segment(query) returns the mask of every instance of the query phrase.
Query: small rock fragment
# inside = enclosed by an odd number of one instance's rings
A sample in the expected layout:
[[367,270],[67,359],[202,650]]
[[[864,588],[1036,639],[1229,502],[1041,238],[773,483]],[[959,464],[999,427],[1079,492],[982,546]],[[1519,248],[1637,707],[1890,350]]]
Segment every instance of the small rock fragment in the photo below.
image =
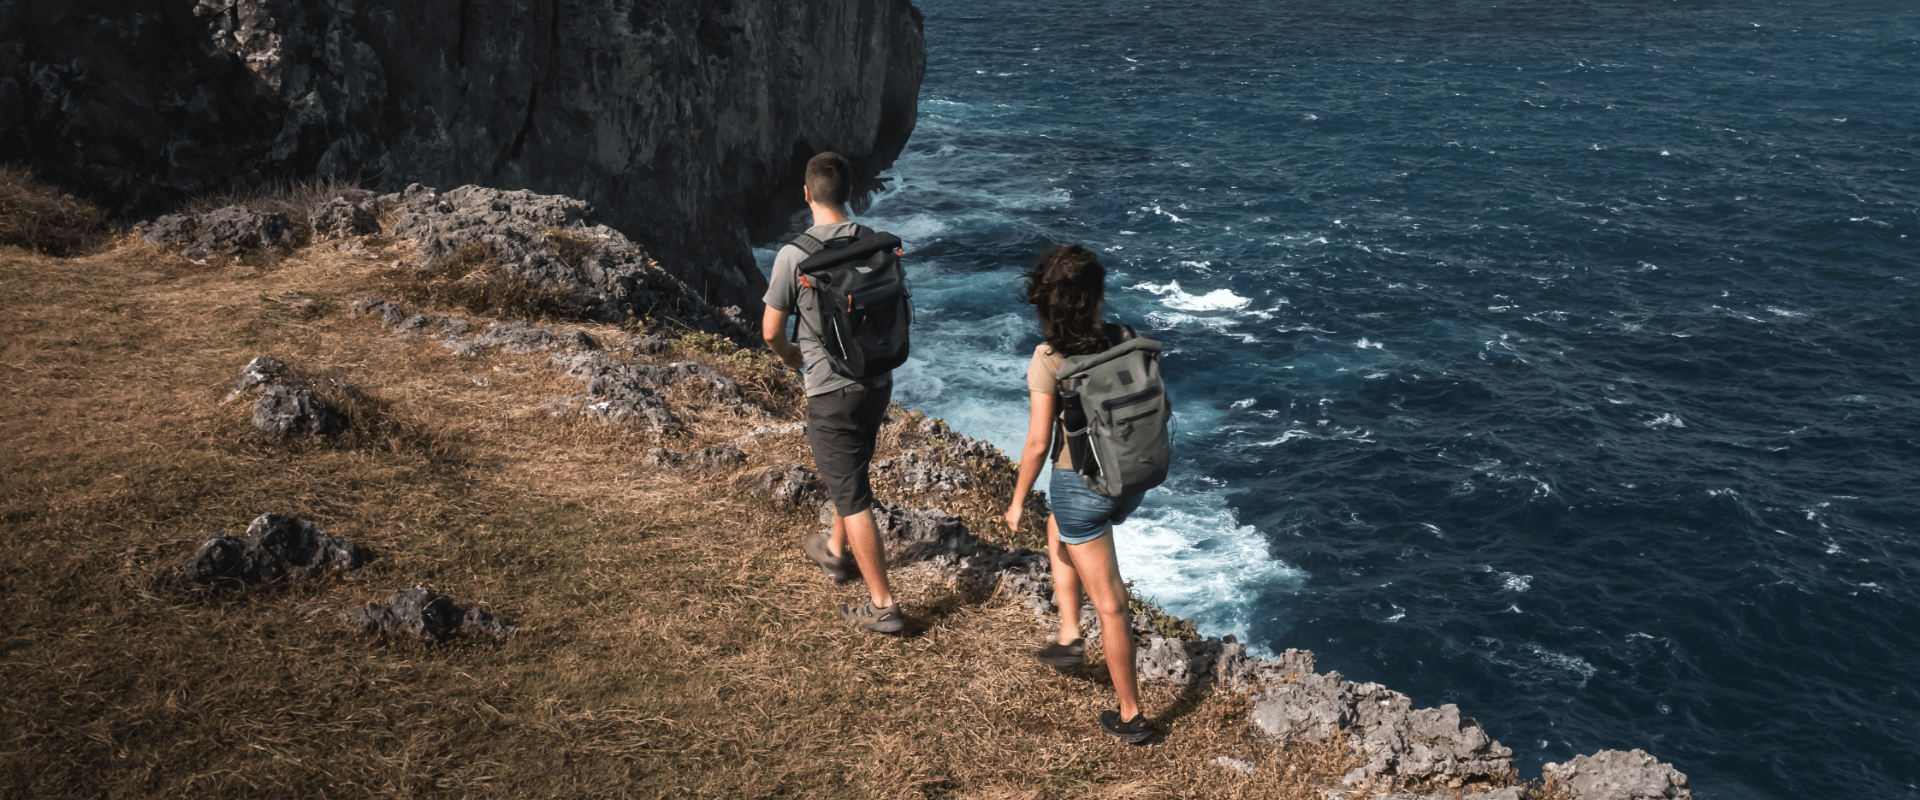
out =
[[1249,762],[1225,756],[1217,756],[1208,762],[1212,765],[1224,769],[1230,770],[1244,776],[1252,776],[1256,771],[1256,766]]

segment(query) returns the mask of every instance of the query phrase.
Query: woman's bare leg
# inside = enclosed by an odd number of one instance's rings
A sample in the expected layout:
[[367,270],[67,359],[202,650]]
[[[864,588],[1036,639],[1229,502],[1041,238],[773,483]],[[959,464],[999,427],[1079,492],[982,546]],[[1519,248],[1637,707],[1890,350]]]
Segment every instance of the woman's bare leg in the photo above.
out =
[[1061,645],[1069,644],[1080,637],[1081,585],[1080,579],[1065,547],[1060,538],[1057,522],[1050,514],[1047,526],[1048,548],[1056,603],[1058,607],[1059,631],[1055,640]]
[[[1076,577],[1099,612],[1104,653],[1118,699],[1120,716],[1123,721],[1133,719],[1139,712],[1133,642],[1130,623],[1129,599],[1118,569],[1110,524],[1102,537],[1086,543],[1065,545],[1065,555],[1071,560]],[[1059,591],[1059,577],[1056,571],[1056,595]]]

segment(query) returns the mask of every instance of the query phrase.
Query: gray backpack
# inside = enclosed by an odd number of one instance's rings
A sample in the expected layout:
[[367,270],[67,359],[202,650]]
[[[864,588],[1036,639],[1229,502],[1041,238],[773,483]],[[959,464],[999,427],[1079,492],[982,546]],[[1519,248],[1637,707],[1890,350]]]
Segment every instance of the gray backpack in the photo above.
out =
[[1101,352],[1067,358],[1055,377],[1060,381],[1062,402],[1061,418],[1074,465],[1091,491],[1110,498],[1147,490],[1164,483],[1169,470],[1171,405],[1159,372],[1160,343],[1137,335],[1130,327],[1109,325],[1107,341],[1116,343]]

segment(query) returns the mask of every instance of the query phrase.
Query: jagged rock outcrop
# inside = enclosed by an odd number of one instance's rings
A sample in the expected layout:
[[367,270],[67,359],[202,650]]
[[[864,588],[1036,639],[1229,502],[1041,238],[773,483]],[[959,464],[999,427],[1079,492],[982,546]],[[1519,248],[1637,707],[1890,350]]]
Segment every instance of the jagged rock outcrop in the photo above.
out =
[[183,567],[184,576],[193,584],[237,583],[247,585],[280,580],[303,580],[325,570],[355,570],[365,562],[365,556],[354,542],[329,535],[309,521],[266,512],[251,522],[243,537],[234,537],[215,532],[209,534]]
[[97,0],[80,4],[0,0],[0,161],[18,162],[118,215],[154,213],[188,196],[270,179],[311,175],[358,176],[393,190],[413,182],[447,187],[470,183],[580,197],[715,305],[751,308],[764,287],[748,242],[770,240],[802,206],[798,184],[805,157],[829,148],[847,155],[864,183],[897,158],[915,123],[926,55],[920,15],[907,0],[555,0],[436,0],[399,4],[311,0]]
[[1347,731],[1354,746],[1368,762],[1344,777],[1350,785],[1373,780],[1392,786],[1437,786],[1457,788],[1472,782],[1497,784],[1511,780],[1515,774],[1511,750],[1494,741],[1475,720],[1462,718],[1454,705],[1415,710],[1407,696],[1373,683],[1355,684],[1334,673],[1309,673],[1292,682],[1272,685],[1252,709],[1252,724],[1278,738],[1324,741],[1338,731]]
[[1575,800],[1692,800],[1687,777],[1669,764],[1660,761],[1644,751],[1636,749],[1631,751],[1605,750],[1591,756],[1579,755],[1563,763],[1549,763],[1544,766],[1544,774],[1562,788],[1571,792]]
[[215,255],[238,257],[249,250],[271,247],[289,247],[296,243],[293,222],[286,215],[275,212],[258,212],[241,206],[230,206],[200,215],[175,214],[163,216],[140,227],[143,235],[149,242],[163,245],[188,244],[182,254],[198,262]]
[[465,185],[443,193],[417,184],[378,199],[381,206],[400,214],[392,234],[416,243],[416,267],[423,269],[454,258],[476,245],[501,264],[506,274],[560,290],[569,304],[591,319],[618,323],[630,318],[645,317],[725,334],[744,341],[752,337],[740,307],[715,308],[694,288],[668,272],[619,231],[594,222],[594,208],[586,202],[564,196]]
[[349,627],[359,632],[393,634],[416,638],[429,642],[439,642],[462,630],[488,633],[499,639],[509,638],[517,632],[518,628],[505,622],[489,609],[478,605],[464,610],[450,600],[422,585],[392,592],[387,603],[371,602],[343,613],[342,617]]

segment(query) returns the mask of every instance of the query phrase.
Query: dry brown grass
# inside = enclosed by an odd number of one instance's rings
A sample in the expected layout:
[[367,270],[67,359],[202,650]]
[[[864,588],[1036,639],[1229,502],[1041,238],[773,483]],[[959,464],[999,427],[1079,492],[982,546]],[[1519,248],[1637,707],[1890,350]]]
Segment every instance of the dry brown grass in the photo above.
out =
[[0,165],[0,246],[12,246],[57,256],[78,255],[106,239],[111,231],[100,212],[91,205],[55,188],[38,183],[28,171],[11,165]]
[[[8,398],[0,429],[0,542],[10,556],[0,574],[0,797],[292,796],[527,796],[955,798],[1145,797],[1312,798],[1353,765],[1344,746],[1276,749],[1245,722],[1246,699],[1146,687],[1144,706],[1169,735],[1147,748],[1113,743],[1093,723],[1112,696],[1100,664],[1065,675],[1033,664],[1029,652],[1045,634],[1023,608],[904,582],[900,594],[917,621],[911,636],[889,639],[848,629],[833,611],[859,590],[828,584],[796,548],[813,514],[780,510],[733,488],[771,463],[810,461],[800,436],[770,437],[748,446],[749,463],[731,474],[694,477],[643,466],[647,447],[690,450],[728,441],[753,425],[798,418],[777,371],[755,378],[751,358],[684,345],[673,357],[713,362],[771,400],[779,420],[742,418],[707,401],[701,388],[675,389],[688,434],[671,440],[545,410],[545,400],[582,390],[537,355],[453,356],[431,340],[400,338],[344,311],[353,298],[378,292],[383,263],[411,255],[391,242],[357,255],[317,246],[294,252],[269,273],[240,264],[193,266],[166,252],[124,241],[104,252],[67,260],[0,246],[0,371]],[[161,592],[158,580],[211,530],[235,533],[263,510],[305,517],[370,549],[374,560],[358,574],[236,595]],[[221,402],[242,364],[265,352],[290,362],[350,411],[354,427],[335,441],[282,443],[252,433],[248,402]],[[436,646],[350,634],[337,614],[418,582],[466,603],[486,603],[523,628],[511,641],[462,639]],[[993,486],[941,501],[977,526],[998,516]],[[1251,779],[1206,764],[1218,754],[1259,764]]]
[[465,315],[493,316],[545,321],[581,320],[586,318],[586,307],[566,290],[510,274],[494,254],[492,244],[477,242],[424,269],[403,266],[381,271],[375,285],[384,298],[412,306],[431,306]]

